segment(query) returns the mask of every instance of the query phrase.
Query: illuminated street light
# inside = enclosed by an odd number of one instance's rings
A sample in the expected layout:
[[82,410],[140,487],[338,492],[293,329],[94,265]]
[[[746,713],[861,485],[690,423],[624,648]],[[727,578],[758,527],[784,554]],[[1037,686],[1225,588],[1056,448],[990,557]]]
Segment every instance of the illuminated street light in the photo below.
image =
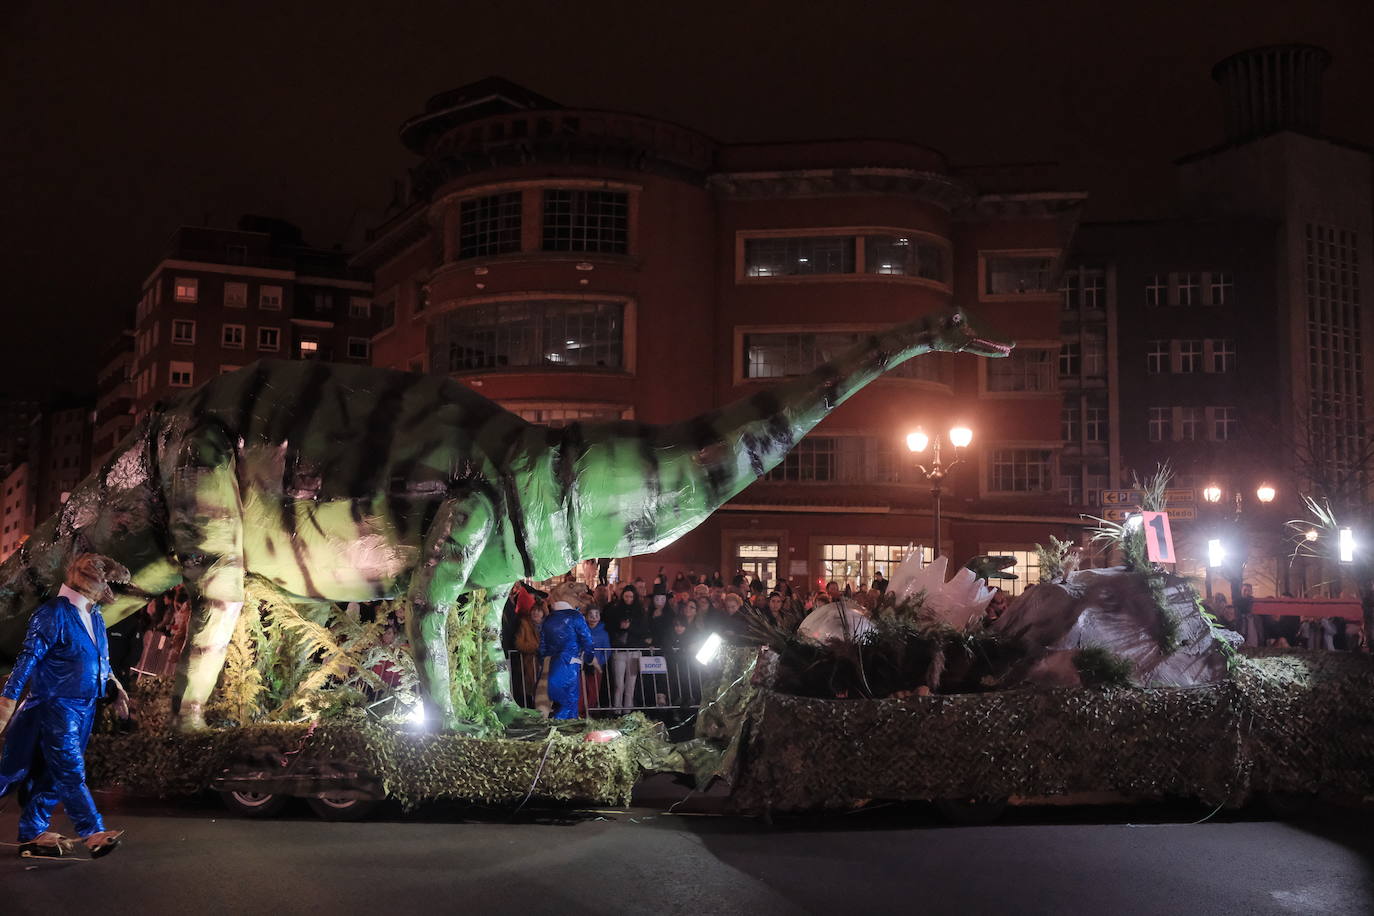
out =
[[[950,427],[946,435],[937,434],[933,439],[919,427],[907,436],[907,448],[914,453],[923,453],[928,446],[932,446],[932,461],[929,468],[918,463],[918,468],[930,483],[933,508],[933,557],[940,557],[941,501],[942,483],[948,472],[962,460],[958,455],[958,451],[969,446],[973,437],[972,429],[964,426]],[[955,460],[943,465],[941,458],[941,446],[947,436],[949,444],[956,450]]]
[[1210,539],[1208,542],[1208,563],[1209,567],[1221,567],[1225,561],[1226,553],[1221,539]]
[[1318,531],[1314,528],[1307,531],[1304,536],[1307,541],[1316,541],[1319,536]]
[[1339,553],[1341,562],[1353,562],[1355,547],[1355,542],[1352,528],[1347,527],[1339,529]]
[[1258,487],[1256,491],[1256,496],[1260,502],[1266,504],[1272,502],[1276,495],[1276,489],[1267,483]]
[[1202,492],[1204,499],[1210,503],[1217,503],[1220,501],[1222,494],[1221,488],[1215,484],[1211,484],[1204,488]]

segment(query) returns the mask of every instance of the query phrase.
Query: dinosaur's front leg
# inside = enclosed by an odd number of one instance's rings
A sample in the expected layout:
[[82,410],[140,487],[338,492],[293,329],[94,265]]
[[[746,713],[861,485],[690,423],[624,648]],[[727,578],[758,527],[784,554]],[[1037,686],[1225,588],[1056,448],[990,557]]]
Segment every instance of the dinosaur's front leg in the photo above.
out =
[[180,658],[173,687],[172,710],[176,727],[186,732],[205,728],[204,706],[217,681],[244,599],[243,520],[233,451],[223,434],[214,429],[198,435],[186,449],[186,462],[169,485],[169,514],[171,539],[192,604],[186,645]]
[[448,618],[460,593],[466,590],[468,578],[494,527],[494,516],[490,504],[481,497],[470,496],[446,500],[436,515],[427,533],[419,565],[413,574],[409,590],[410,609],[406,621],[407,632],[419,679],[420,697],[427,727],[439,727],[450,731],[471,730],[455,716],[450,689],[450,666],[447,642]]

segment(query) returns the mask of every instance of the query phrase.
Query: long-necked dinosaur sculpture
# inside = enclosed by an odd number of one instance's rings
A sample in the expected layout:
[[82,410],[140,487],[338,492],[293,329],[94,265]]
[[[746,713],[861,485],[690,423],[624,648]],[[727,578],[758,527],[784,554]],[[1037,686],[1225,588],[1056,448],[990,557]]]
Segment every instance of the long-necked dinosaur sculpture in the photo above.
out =
[[[690,420],[661,426],[627,421],[575,423],[561,429],[533,425],[449,378],[321,363],[264,361],[224,375],[152,409],[106,463],[0,569],[0,652],[15,653],[30,611],[58,587],[67,558],[77,549],[104,553],[129,568],[133,582],[103,611],[109,625],[156,596],[184,583],[195,605],[174,688],[173,709],[183,729],[203,728],[203,706],[216,683],[243,602],[245,572],[257,573],[301,600],[368,600],[405,594],[411,603],[407,626],[428,722],[459,729],[449,698],[446,618],[467,592],[484,587],[498,610],[512,582],[561,574],[583,559],[649,554],[671,543],[780,462],[799,439],[855,392],[907,359],[935,350],[1004,357],[1011,346],[979,336],[961,310],[876,332],[836,359],[810,372]],[[488,685],[494,701],[511,709],[502,685]]]

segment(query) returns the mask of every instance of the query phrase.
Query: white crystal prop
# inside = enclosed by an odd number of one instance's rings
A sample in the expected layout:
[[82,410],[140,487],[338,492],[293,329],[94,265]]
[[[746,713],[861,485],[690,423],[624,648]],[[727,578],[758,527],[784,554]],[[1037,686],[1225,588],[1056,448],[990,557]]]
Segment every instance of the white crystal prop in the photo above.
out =
[[924,609],[935,619],[959,630],[967,630],[979,622],[994,594],[984,581],[967,568],[961,566],[947,582],[948,559],[944,556],[937,557],[929,566],[923,567],[918,550],[914,550],[893,574],[889,582],[888,590],[894,594],[899,603],[925,591]]
[[823,605],[812,611],[800,624],[798,631],[802,636],[822,642],[855,639],[872,629],[872,622],[856,609],[859,605],[844,598],[834,603]]

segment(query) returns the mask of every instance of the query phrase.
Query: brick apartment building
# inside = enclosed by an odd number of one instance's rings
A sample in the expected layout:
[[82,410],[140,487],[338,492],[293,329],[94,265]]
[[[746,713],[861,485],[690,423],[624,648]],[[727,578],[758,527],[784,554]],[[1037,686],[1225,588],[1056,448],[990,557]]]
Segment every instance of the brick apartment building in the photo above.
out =
[[[1305,592],[1341,578],[1337,571],[1292,561],[1283,523],[1302,514],[1299,494],[1325,495],[1345,510],[1367,504],[1370,479],[1369,411],[1374,380],[1365,370],[1374,354],[1369,296],[1361,296],[1361,267],[1374,259],[1374,201],[1371,152],[1322,135],[1319,129],[1320,80],[1330,57],[1318,47],[1286,46],[1246,50],[1214,67],[1226,110],[1225,142],[1179,160],[1177,216],[1157,221],[1083,224],[1076,235],[1065,285],[1066,349],[1061,352],[1061,370],[1071,368],[1068,344],[1079,336],[1106,350],[1105,373],[1081,399],[1065,385],[1064,438],[1092,454],[1093,470],[1116,486],[1129,485],[1132,470],[1148,475],[1164,459],[1172,463],[1178,488],[1194,493],[1174,527],[1183,570],[1203,577],[1209,538],[1227,538],[1234,552],[1249,555],[1243,573],[1261,595]],[[1275,487],[1278,496],[1267,506],[1254,497],[1261,483]],[[1200,491],[1213,483],[1223,492],[1218,505],[1207,505]]]
[[981,323],[1020,342],[1013,358],[994,362],[963,356],[921,357],[855,396],[802,442],[784,464],[659,556],[636,558],[620,570],[650,576],[658,569],[747,570],[768,578],[863,580],[890,569],[910,544],[932,547],[932,497],[903,440],[918,425],[933,433],[963,422],[974,429],[974,442],[945,484],[940,544],[959,561],[982,552],[1016,553],[1024,583],[1035,581],[1033,546],[1052,535],[1078,537],[1085,483],[1081,457],[1064,455],[1059,374],[1062,255],[1071,243],[1084,195],[1058,189],[1030,169],[955,170],[936,151],[911,143],[869,140],[723,145],[693,130],[638,115],[566,108],[513,84],[493,79],[436,96],[400,130],[402,142],[421,159],[412,172],[410,202],[376,230],[353,264],[375,274],[375,365],[451,375],[532,421],[554,424],[585,418],[628,418],[657,423],[685,418],[813,368],[868,331],[955,305],[968,306]]
[[33,484],[33,477],[29,463],[25,461],[17,464],[6,475],[0,488],[0,563],[21,545],[31,532],[34,524],[34,500],[36,489]]
[[369,360],[373,320],[371,313],[371,285],[366,276],[350,268],[345,252],[308,247],[296,227],[278,219],[245,216],[235,229],[183,227],[174,234],[164,256],[146,279],[136,313],[132,378],[134,410],[140,413],[169,392],[192,388],[210,378],[260,359],[315,359],[366,364]]
[[42,412],[34,423],[34,451],[30,461],[34,491],[35,522],[40,522],[57,511],[77,484],[87,476],[90,461],[94,412],[92,404],[81,398],[56,401]]
[[127,330],[119,335],[105,351],[97,379],[95,412],[90,464],[89,470],[98,470],[111,455],[116,447],[133,428],[133,360],[135,341],[135,331]]

